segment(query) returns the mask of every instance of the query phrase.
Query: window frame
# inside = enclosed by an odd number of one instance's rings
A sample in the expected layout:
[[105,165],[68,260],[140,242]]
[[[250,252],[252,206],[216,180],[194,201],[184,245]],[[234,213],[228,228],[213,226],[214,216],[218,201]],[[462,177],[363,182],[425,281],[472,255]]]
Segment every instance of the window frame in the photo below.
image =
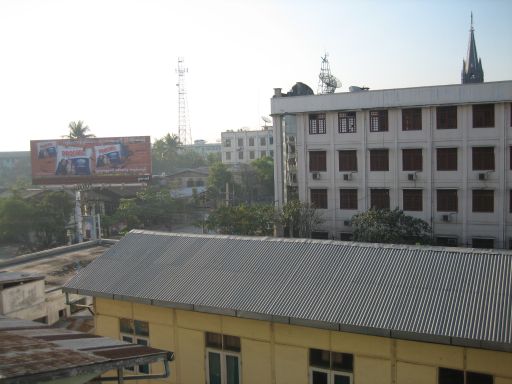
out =
[[458,129],[458,116],[457,118],[458,109],[456,105],[450,105],[448,106],[440,106],[436,107],[436,129],[440,130],[451,129]]
[[495,209],[494,199],[495,195],[494,190],[490,189],[472,189],[472,212],[477,213],[494,213]]
[[472,115],[473,125],[472,123],[473,128],[495,128],[495,104],[491,103],[486,104],[476,104],[472,105]]
[[402,109],[402,131],[422,131],[422,108],[408,108],[406,109]]
[[338,134],[351,133],[357,133],[357,123],[356,112],[352,111],[348,111],[344,112],[338,112]]
[[423,148],[402,148],[402,170],[405,171],[419,171],[419,172],[423,171]]
[[224,147],[229,148],[232,146],[232,139],[230,138],[226,138],[224,142]]
[[266,143],[266,137],[260,137],[260,141],[259,139],[260,143],[259,142],[260,146],[264,146],[268,145]]
[[[242,379],[241,350],[241,340],[239,336],[234,336],[221,333],[211,332],[205,332],[205,361],[206,379],[206,383],[210,384],[210,353],[219,355],[220,365],[220,374],[221,384],[227,384],[227,357],[233,357],[237,358],[238,374],[238,383],[240,384]],[[226,338],[230,338],[228,337],[238,339],[239,348],[235,350],[226,346]],[[220,338],[220,346],[213,346],[208,344],[208,334],[214,335]]]
[[225,152],[225,160],[227,161],[231,161],[231,152]]
[[380,132],[389,132],[388,110],[369,110],[369,129],[371,133]]
[[[318,209],[328,209],[328,189],[326,188],[311,188],[310,191],[310,203],[313,208]],[[317,201],[322,204],[319,204],[315,203],[315,201]]]
[[311,135],[322,134],[326,134],[326,114],[324,113],[318,113],[314,114],[310,114],[308,115],[309,127],[309,134]]
[[[418,212],[423,212],[423,190],[419,188],[407,188],[402,190],[402,197],[403,211]],[[413,196],[407,196],[406,198],[406,194],[412,193]],[[406,206],[406,202],[412,205]],[[415,197],[414,194],[418,194]]]
[[[339,192],[340,204],[340,209],[343,210],[357,210],[358,208],[358,189],[356,188],[340,188]],[[344,191],[347,193],[344,200],[342,195]]]
[[309,172],[326,172],[327,170],[327,151],[317,150],[311,150],[313,151],[308,151],[309,163]]
[[[436,171],[458,171],[458,147],[444,147],[440,148],[436,148]],[[453,153],[451,151],[455,150],[455,168],[453,168],[453,161],[451,165],[450,163],[452,160]],[[439,166],[442,165],[442,167]]]
[[[149,322],[140,320],[125,318],[119,318],[119,340],[139,345],[150,346]],[[133,366],[123,368],[137,374],[147,375],[151,374],[151,364],[141,364]],[[141,334],[137,333],[137,328],[134,322],[146,323],[148,331],[147,334]],[[131,332],[127,332],[122,330],[121,324],[122,320],[127,320],[130,324]],[[141,375],[141,380],[145,379]],[[142,341],[143,343],[139,342]]]
[[[496,155],[494,146],[473,146],[472,149],[472,171],[495,171],[495,161]],[[488,150],[492,148],[492,158],[484,156],[485,154],[484,150]]]
[[353,372],[340,371],[336,370],[317,367],[311,366],[309,366],[309,383],[312,384],[313,382],[313,373],[315,372],[319,372],[327,374],[327,383],[330,384],[334,384],[335,382],[335,376],[341,376],[348,377],[349,379],[349,383],[352,384],[354,379],[353,378]]
[[[387,209],[389,210],[391,206],[390,196],[390,192],[389,188],[370,188],[370,208],[377,209]],[[387,199],[387,207],[385,206],[378,206],[373,202],[377,201],[382,198]],[[373,194],[378,192],[376,191],[383,192],[384,196],[379,196]]]
[[338,150],[338,168],[339,172],[357,172],[357,150]]
[[[389,172],[389,148],[375,148],[373,149],[369,149],[370,155],[369,164],[370,162],[370,171],[375,172]],[[384,154],[386,152],[385,161],[379,161],[379,159],[384,160]],[[378,166],[381,162],[383,164]]]
[[255,146],[255,138],[253,137],[249,137],[249,141],[248,146],[253,147]]
[[[452,188],[443,188],[441,189],[436,189],[436,211],[439,212],[458,212],[458,189]],[[448,192],[452,193],[455,197],[455,203],[456,209],[440,209],[440,201],[442,202],[442,206],[441,208],[451,208],[454,206],[451,204],[447,204],[446,201],[446,196],[442,198],[440,198],[440,194],[444,193],[448,194]],[[453,196],[449,196],[447,197],[453,198]]]

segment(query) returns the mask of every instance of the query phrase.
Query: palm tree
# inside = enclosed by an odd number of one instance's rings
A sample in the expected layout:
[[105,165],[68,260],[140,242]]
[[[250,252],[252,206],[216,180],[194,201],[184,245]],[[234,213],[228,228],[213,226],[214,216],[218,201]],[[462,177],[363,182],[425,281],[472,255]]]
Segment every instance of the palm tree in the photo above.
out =
[[75,121],[70,122],[68,126],[69,130],[69,134],[65,136],[71,139],[79,139],[95,137],[95,135],[86,132],[90,131],[90,130],[88,126],[84,124],[84,122],[80,120],[80,121],[75,122]]

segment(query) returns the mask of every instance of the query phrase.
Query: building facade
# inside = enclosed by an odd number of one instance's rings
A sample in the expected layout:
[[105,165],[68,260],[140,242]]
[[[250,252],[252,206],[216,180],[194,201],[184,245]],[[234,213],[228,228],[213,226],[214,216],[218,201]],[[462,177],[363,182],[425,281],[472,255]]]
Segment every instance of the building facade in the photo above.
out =
[[221,143],[208,143],[204,140],[194,140],[194,144],[189,144],[178,147],[180,151],[193,151],[201,155],[206,158],[210,154],[221,154]]
[[294,97],[284,97],[278,88],[271,102],[276,145],[275,166],[275,196],[280,206],[293,197],[311,203],[323,213],[324,223],[317,235],[337,239],[350,239],[352,215],[372,208],[400,208],[407,214],[424,220],[430,224],[439,244],[494,248],[509,248],[512,235],[512,80],[502,82],[366,91]]
[[[65,288],[66,292],[94,296],[96,334],[176,352],[169,383],[318,384],[409,384],[512,384],[512,339],[510,303],[512,253],[503,251],[365,244],[333,241],[162,233],[146,231],[132,231],[118,243],[80,272]],[[152,367],[142,373],[158,373],[158,367]]]
[[261,130],[247,131],[243,130],[235,131],[227,131],[221,133],[222,141],[222,163],[235,167],[241,164],[249,164],[253,161],[262,157],[274,157],[274,140],[272,127],[268,127]]

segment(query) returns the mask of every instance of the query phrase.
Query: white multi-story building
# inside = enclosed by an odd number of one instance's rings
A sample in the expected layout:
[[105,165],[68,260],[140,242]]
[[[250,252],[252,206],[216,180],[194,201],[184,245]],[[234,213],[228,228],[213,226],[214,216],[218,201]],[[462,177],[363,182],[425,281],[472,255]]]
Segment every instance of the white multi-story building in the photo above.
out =
[[206,158],[209,154],[213,153],[214,154],[221,153],[221,143],[208,143],[204,140],[194,140],[194,144],[190,144],[181,146],[179,148],[184,151],[188,150],[193,151],[205,157]]
[[279,205],[294,197],[312,204],[323,212],[324,224],[316,236],[343,239],[350,239],[352,215],[372,208],[401,208],[406,214],[423,219],[429,223],[439,244],[508,248],[512,243],[512,80],[487,83],[438,86],[300,96],[285,96],[277,88],[271,102],[276,149],[275,158],[275,195]]
[[247,131],[245,130],[221,132],[222,144],[222,163],[232,166],[236,166],[242,164],[248,164],[257,159],[263,157],[274,157],[274,148],[273,127],[267,127],[261,130]]

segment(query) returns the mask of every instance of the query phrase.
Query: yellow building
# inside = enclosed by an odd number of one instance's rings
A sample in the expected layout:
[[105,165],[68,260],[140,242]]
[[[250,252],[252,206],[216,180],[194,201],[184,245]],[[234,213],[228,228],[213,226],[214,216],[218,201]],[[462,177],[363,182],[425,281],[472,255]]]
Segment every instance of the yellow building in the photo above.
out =
[[[171,365],[171,383],[310,383],[343,384],[347,383],[512,384],[512,252],[346,243],[331,241],[174,234],[133,231],[98,258],[67,284],[66,291],[94,296],[96,333],[175,352],[175,360]],[[137,366],[132,371],[157,373],[158,367]]]

